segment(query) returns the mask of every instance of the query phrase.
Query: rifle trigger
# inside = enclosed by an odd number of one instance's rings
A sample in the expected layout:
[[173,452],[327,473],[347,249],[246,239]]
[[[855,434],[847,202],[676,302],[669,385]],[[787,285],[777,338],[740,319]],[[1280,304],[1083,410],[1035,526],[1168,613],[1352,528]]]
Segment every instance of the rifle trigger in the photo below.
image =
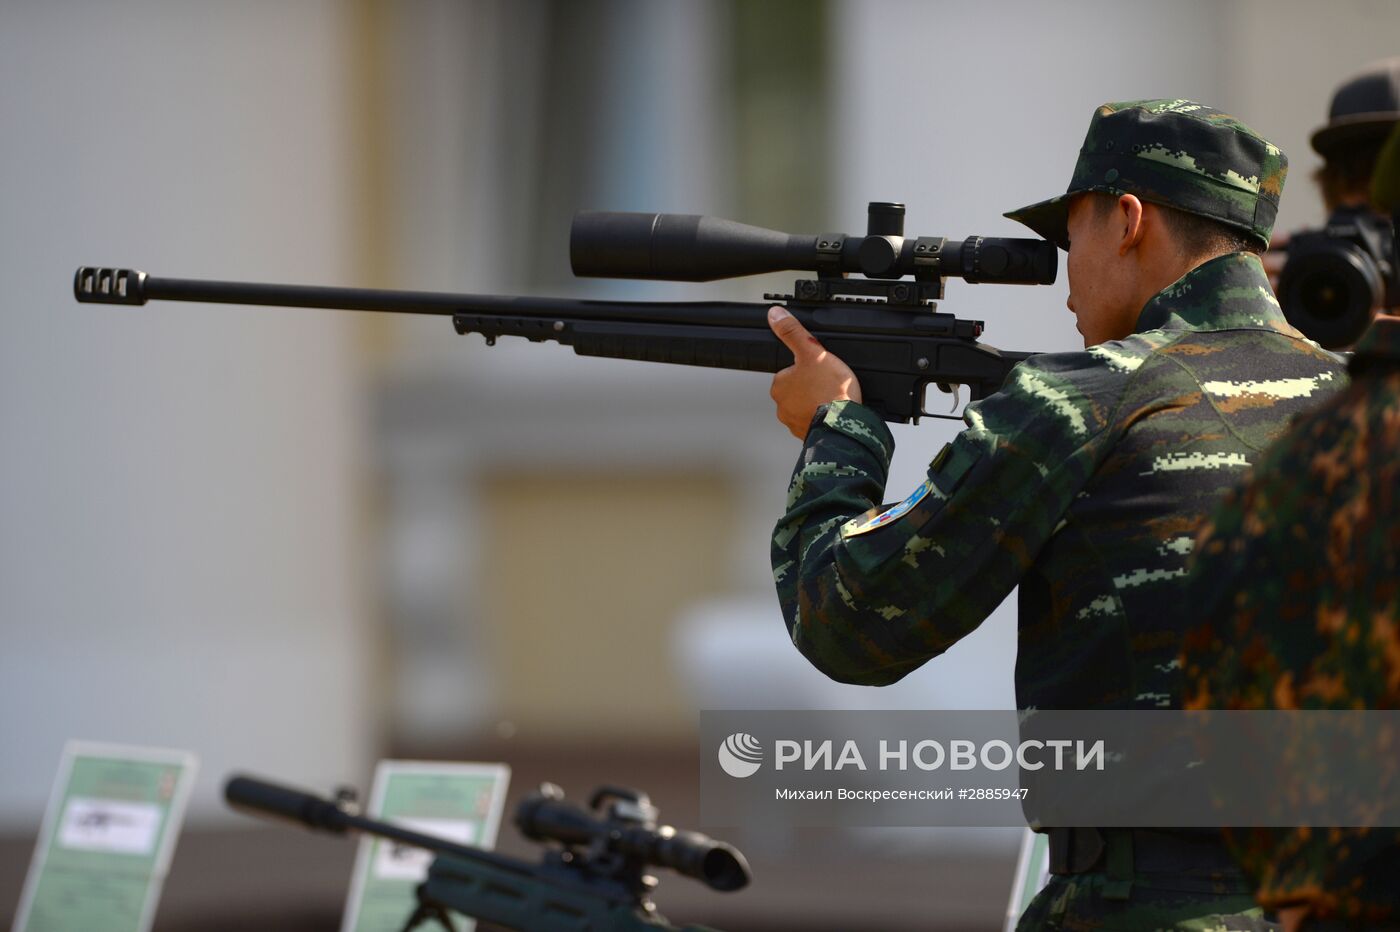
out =
[[953,406],[948,410],[948,414],[938,414],[938,417],[945,417],[949,414],[954,414],[958,413],[958,405],[962,400],[962,383],[958,382],[934,382],[940,392],[953,396]]

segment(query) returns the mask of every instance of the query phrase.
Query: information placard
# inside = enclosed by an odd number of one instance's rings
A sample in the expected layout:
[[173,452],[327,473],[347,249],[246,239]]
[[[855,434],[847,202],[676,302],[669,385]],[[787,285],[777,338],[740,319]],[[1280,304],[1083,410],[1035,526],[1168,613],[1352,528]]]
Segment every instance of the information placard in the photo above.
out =
[[74,741],[65,748],[12,929],[16,932],[65,932],[79,928],[91,932],[145,932],[151,928],[163,880],[167,873],[198,763],[190,752]]
[[1049,875],[1048,835],[1025,828],[1011,891],[1005,925],[1005,932],[1013,932],[1021,916],[1048,881]]
[[[366,814],[416,831],[483,848],[494,847],[509,783],[509,768],[503,764],[457,763],[385,760],[378,764]],[[415,887],[425,879],[433,854],[384,839],[366,836],[360,840],[348,902],[341,928],[342,932],[398,932],[416,904]]]

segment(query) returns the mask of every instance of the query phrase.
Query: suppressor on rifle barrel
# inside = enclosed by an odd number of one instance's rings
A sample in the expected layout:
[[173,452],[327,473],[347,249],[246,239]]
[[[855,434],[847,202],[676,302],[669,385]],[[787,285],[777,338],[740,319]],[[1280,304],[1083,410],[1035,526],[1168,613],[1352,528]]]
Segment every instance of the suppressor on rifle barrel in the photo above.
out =
[[297,822],[314,829],[339,833],[346,831],[345,813],[332,802],[303,791],[243,775],[234,775],[225,784],[225,798],[233,806]]

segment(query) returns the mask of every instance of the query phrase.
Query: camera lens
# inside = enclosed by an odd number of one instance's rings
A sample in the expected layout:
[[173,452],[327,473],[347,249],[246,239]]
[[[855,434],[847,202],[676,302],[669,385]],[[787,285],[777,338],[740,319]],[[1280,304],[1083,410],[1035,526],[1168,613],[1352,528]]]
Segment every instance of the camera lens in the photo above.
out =
[[1341,348],[1353,344],[1369,324],[1373,311],[1383,297],[1383,285],[1376,265],[1353,244],[1332,240],[1313,251],[1291,257],[1281,276],[1279,292],[1282,307],[1288,320],[1308,337],[1328,348]]

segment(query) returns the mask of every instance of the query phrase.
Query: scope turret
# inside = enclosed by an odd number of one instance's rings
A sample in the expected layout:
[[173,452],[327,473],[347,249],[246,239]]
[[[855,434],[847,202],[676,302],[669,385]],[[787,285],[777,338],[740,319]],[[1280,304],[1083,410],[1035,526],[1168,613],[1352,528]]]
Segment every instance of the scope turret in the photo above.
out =
[[704,281],[783,271],[807,271],[832,276],[855,273],[878,279],[897,279],[907,275],[926,280],[954,276],[973,282],[1016,284],[1049,284],[1055,281],[1058,259],[1056,246],[1044,240],[986,237],[951,240],[941,237],[906,237],[903,233],[904,205],[890,202],[869,203],[867,236],[790,234],[714,217],[663,213],[578,212],[572,224],[570,245],[571,267],[577,276],[686,281]]

